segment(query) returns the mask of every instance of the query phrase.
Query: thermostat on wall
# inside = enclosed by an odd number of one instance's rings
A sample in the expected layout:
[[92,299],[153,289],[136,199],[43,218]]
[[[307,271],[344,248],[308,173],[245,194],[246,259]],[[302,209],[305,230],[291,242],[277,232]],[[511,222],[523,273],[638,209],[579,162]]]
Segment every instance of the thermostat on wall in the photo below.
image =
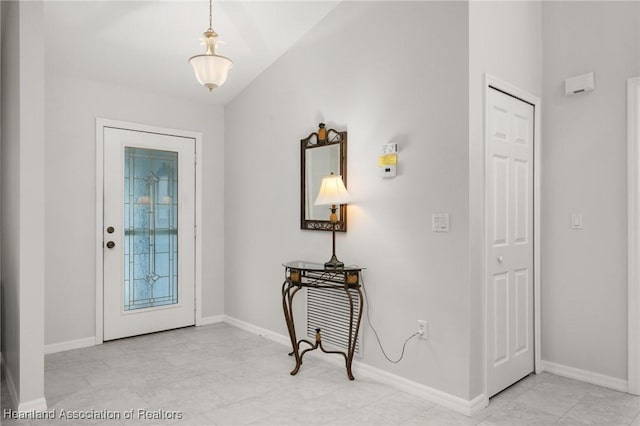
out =
[[396,143],[390,143],[383,145],[382,152],[384,154],[393,154],[398,152],[398,144]]
[[382,177],[384,178],[395,177],[396,175],[396,165],[385,165],[380,168]]
[[577,93],[593,91],[595,87],[595,81],[593,72],[589,73],[572,77],[565,80],[565,91],[566,95],[572,95]]
[[382,146],[382,154],[378,158],[378,165],[381,171],[381,176],[384,178],[390,178],[396,176],[396,172],[398,157],[398,143],[389,143]]

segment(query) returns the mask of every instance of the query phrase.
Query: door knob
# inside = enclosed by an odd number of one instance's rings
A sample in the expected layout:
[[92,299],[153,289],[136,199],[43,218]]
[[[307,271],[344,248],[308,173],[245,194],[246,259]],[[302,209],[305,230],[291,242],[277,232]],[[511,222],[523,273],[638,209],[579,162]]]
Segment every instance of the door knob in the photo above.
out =
[[112,241],[108,241],[106,244],[107,248],[111,249],[115,247],[115,243]]
[[499,263],[502,263],[504,259],[504,258],[503,256],[499,256],[497,259]]

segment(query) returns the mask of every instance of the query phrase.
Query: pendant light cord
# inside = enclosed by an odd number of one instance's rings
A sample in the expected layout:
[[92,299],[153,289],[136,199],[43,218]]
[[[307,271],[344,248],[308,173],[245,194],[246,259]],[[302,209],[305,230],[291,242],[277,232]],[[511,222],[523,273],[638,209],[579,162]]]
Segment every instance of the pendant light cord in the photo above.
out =
[[212,24],[212,0],[209,0],[209,31],[213,31]]

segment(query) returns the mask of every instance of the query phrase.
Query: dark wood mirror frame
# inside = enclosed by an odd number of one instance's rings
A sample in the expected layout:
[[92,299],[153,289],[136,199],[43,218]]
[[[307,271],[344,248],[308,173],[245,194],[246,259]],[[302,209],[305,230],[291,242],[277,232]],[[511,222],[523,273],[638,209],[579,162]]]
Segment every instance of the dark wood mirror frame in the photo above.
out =
[[[306,230],[311,230],[332,231],[332,224],[329,220],[330,211],[327,205],[326,220],[320,220],[308,218],[306,206],[306,201],[308,196],[314,199],[317,194],[307,194],[308,183],[307,180],[307,151],[309,150],[332,146],[339,146],[340,159],[339,160],[340,168],[339,172],[346,188],[347,186],[347,131],[339,132],[333,129],[329,129],[324,132],[324,124],[321,123],[319,131],[311,133],[307,138],[301,140],[301,185],[300,208],[301,229]],[[347,205],[340,205],[338,212],[338,221],[335,225],[335,231],[340,232],[346,232],[347,228]]]

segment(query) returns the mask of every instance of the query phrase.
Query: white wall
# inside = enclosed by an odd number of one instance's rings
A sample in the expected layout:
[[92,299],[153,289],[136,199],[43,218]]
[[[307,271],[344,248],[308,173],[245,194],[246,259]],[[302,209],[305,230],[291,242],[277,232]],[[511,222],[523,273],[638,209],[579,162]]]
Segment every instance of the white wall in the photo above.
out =
[[3,345],[8,373],[11,377],[11,396],[18,409],[35,409],[46,408],[44,397],[44,208],[44,61],[43,6],[41,1],[3,4],[4,27],[2,73],[2,189],[3,193],[2,214],[2,253],[3,321]]
[[203,133],[203,152],[199,154],[199,162],[203,170],[203,221],[201,228],[203,239],[203,264],[202,311],[204,317],[223,314],[224,301],[223,264],[224,260],[223,188],[224,174],[222,159],[224,155],[224,113],[222,107],[192,102],[121,86],[71,78],[66,78],[64,70],[47,68],[46,84],[46,132],[47,136],[45,172],[46,178],[46,343],[51,344],[95,336],[95,247],[96,243],[95,202],[95,118],[99,117],[175,129],[198,131]]
[[[225,108],[226,160],[225,193],[225,310],[225,314],[286,335],[280,297],[284,261],[299,259],[325,261],[330,257],[331,237],[329,233],[299,230],[300,140],[316,129],[321,120],[329,127],[348,131],[348,187],[356,202],[348,208],[349,231],[337,236],[337,255],[343,261],[368,267],[365,278],[371,304],[371,319],[378,328],[387,351],[396,356],[404,339],[416,330],[418,318],[429,321],[430,340],[409,342],[404,360],[396,366],[385,362],[370,330],[365,326],[363,362],[466,399],[469,393],[469,298],[467,262],[468,184],[468,29],[467,3],[461,2],[343,2]],[[395,141],[400,145],[398,177],[383,181],[376,163],[382,144]],[[430,232],[432,212],[450,212],[451,232],[443,235]]]
[[[543,193],[542,348],[544,360],[626,380],[627,352],[627,267],[626,104],[626,79],[640,75],[639,2],[544,2],[542,9],[544,44],[544,84],[543,131],[544,149],[542,155]],[[565,97],[563,84],[565,77],[595,71],[596,91]],[[584,231],[570,230],[570,214],[584,213]]]
[[[94,335],[95,158],[94,119],[102,117],[205,132],[204,316],[225,314],[286,334],[279,297],[283,261],[301,258],[322,261],[329,257],[330,234],[299,230],[299,142],[323,120],[336,129],[349,131],[349,188],[357,201],[349,207],[349,233],[336,236],[339,258],[368,267],[365,278],[371,301],[371,314],[389,351],[398,353],[403,339],[415,330],[417,318],[429,320],[431,340],[410,342],[405,361],[396,366],[385,362],[370,331],[365,329],[364,362],[469,400],[482,392],[483,347],[480,236],[484,208],[482,200],[484,104],[483,87],[486,72],[543,98],[543,186],[543,197],[542,322],[543,359],[621,378],[626,377],[626,199],[624,85],[627,77],[640,74],[638,21],[640,13],[638,2],[527,2],[344,2],[223,110],[115,85],[66,78],[64,70],[47,68],[46,93],[46,343],[56,343]],[[569,75],[595,70],[597,91],[568,99],[561,95],[561,81]],[[401,148],[398,178],[382,181],[376,163],[382,143],[398,142]],[[430,214],[443,211],[452,213],[452,233],[430,233]],[[585,213],[585,231],[569,231],[567,218],[573,210]],[[7,342],[13,338],[5,319],[14,314],[3,309],[3,339]],[[3,153],[3,177],[17,173]],[[11,224],[3,217],[3,239],[11,241]],[[18,296],[3,285],[3,299]],[[2,277],[18,274],[9,267]]]
[[470,220],[469,251],[469,275],[471,298],[471,374],[470,399],[483,392],[484,329],[483,316],[482,260],[480,254],[482,247],[482,224],[484,220],[484,153],[484,118],[485,100],[484,95],[485,75],[489,74],[518,87],[540,98],[542,90],[542,60],[541,5],[539,1],[505,2],[470,1],[469,6],[469,215]]
[[[2,126],[3,118],[2,114],[3,108],[3,103],[0,99],[0,239],[2,232],[2,195],[2,162],[1,158],[2,152]],[[3,330],[2,321],[3,316],[2,313],[2,269],[2,252],[1,248],[2,244],[0,240],[0,366],[1,368],[2,356],[1,352],[2,350],[2,328]],[[2,46],[4,35],[3,29],[5,25],[2,12],[2,6],[0,6],[0,92],[2,92],[2,78],[3,70],[2,65],[4,61],[2,54],[3,48]],[[2,404],[0,400],[0,411],[2,408]]]
[[2,55],[1,118],[1,158],[2,222],[2,311],[2,351],[6,366],[17,386],[19,386],[19,367],[20,363],[19,340],[19,247],[20,243],[19,232],[19,222],[20,218],[19,205],[20,196],[19,191],[20,174],[19,161],[20,126],[19,53],[19,8],[17,2],[2,2],[2,42],[1,51]]

